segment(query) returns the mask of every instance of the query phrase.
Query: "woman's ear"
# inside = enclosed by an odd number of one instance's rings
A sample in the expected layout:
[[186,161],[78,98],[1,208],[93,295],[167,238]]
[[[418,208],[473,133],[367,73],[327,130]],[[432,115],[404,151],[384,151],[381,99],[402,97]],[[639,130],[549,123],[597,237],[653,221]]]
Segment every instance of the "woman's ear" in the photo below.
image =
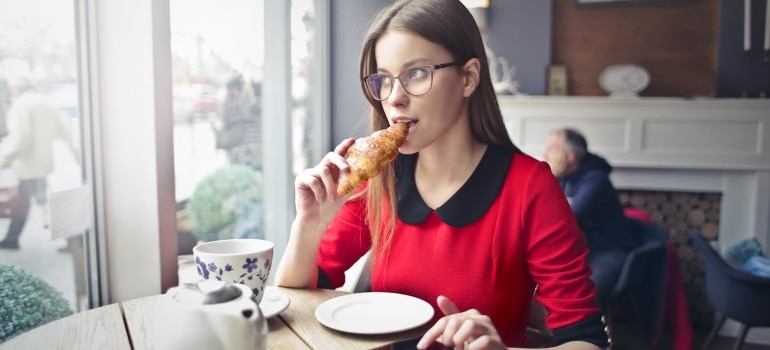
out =
[[480,82],[481,61],[477,58],[472,58],[466,62],[463,66],[464,79],[463,92],[463,96],[466,98],[470,97],[478,86]]

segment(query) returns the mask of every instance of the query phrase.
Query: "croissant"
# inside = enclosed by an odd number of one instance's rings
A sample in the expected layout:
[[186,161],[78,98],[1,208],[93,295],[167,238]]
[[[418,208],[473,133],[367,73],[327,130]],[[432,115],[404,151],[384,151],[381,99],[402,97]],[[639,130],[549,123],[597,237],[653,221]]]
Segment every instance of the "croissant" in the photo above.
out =
[[398,149],[403,143],[406,138],[409,126],[408,123],[399,122],[385,129],[377,131],[368,137],[359,138],[355,142],[347,151],[346,155],[347,161],[350,167],[350,171],[341,173],[337,191],[338,195],[343,196],[357,188],[367,180],[380,174],[388,164],[395,159],[398,154]]

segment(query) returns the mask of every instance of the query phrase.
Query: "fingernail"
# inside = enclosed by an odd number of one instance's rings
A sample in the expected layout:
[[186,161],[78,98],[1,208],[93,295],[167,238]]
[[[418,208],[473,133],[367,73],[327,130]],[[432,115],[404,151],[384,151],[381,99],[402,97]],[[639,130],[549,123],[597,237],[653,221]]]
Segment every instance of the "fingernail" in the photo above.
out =
[[416,348],[421,349],[425,349],[427,345],[425,340],[423,339],[421,339],[416,346]]

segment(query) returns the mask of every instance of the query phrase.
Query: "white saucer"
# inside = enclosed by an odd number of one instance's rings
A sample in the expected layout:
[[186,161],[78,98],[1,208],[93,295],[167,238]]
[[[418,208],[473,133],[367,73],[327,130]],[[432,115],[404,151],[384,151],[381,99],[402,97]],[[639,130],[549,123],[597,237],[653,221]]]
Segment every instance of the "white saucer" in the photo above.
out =
[[382,334],[399,332],[419,327],[431,320],[434,314],[432,306],[423,300],[403,294],[378,292],[348,294],[330,299],[319,305],[315,312],[316,319],[325,326],[339,331],[360,334]]
[[290,299],[283,293],[274,286],[266,286],[263,297],[259,305],[261,311],[265,318],[269,318],[277,315],[287,309],[290,303]]

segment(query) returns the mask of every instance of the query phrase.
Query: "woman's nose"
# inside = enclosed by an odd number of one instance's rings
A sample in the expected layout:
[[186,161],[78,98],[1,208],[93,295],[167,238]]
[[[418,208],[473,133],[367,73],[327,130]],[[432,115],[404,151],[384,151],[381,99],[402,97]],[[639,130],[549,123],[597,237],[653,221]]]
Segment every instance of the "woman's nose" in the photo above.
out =
[[401,83],[400,79],[395,79],[390,96],[388,98],[388,103],[392,105],[403,104],[408,98],[408,94]]

